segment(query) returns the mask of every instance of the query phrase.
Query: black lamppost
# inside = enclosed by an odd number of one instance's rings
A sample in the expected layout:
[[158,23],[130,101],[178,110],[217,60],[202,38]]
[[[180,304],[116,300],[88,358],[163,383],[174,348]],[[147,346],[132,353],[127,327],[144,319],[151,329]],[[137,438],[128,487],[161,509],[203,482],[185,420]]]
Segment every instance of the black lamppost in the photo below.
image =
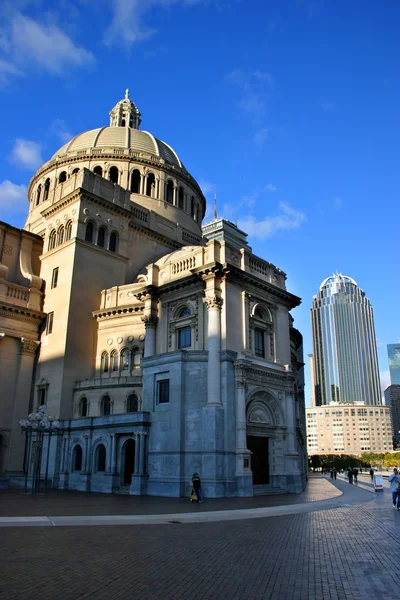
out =
[[46,463],[45,482],[45,491],[47,491],[47,485],[50,447],[51,439],[53,433],[58,433],[62,428],[61,423],[54,418],[48,415],[47,407],[43,405],[38,408],[37,413],[30,413],[27,420],[21,420],[19,423],[22,429],[26,434],[25,480],[25,493],[27,493],[30,464],[33,463],[31,493],[34,494],[39,491],[44,437],[48,436]]

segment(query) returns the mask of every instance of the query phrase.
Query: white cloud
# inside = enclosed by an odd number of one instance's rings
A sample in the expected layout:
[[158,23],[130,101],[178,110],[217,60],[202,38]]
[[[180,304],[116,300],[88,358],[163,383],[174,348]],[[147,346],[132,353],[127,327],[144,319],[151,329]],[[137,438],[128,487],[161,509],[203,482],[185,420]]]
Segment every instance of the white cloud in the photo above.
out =
[[265,187],[265,190],[272,193],[273,192],[275,192],[277,190],[276,185],[275,187],[272,183],[268,183]]
[[334,109],[335,107],[335,103],[331,102],[324,102],[321,104],[321,108],[326,111],[330,111]]
[[261,146],[264,144],[268,137],[268,128],[264,127],[259,130],[255,133],[253,137],[253,141],[257,146]]
[[274,216],[266,216],[261,220],[257,220],[253,215],[249,215],[239,220],[239,227],[245,231],[251,236],[257,238],[265,238],[270,237],[280,231],[295,229],[301,226],[306,219],[306,217],[304,213],[295,209],[285,202],[279,202],[280,213]]
[[10,213],[16,213],[22,211],[26,212],[27,202],[27,187],[21,183],[21,185],[15,184],[8,180],[0,181],[0,208],[3,214],[5,210],[7,212],[4,216],[6,220]]
[[5,26],[0,31],[0,79],[4,81],[11,76],[20,75],[33,65],[41,68],[53,74],[64,75],[67,68],[71,66],[78,67],[89,65],[95,61],[92,53],[76,44],[60,27],[53,23],[44,23],[25,16],[14,7],[11,14],[6,13]]
[[16,138],[13,149],[10,156],[11,161],[18,166],[30,170],[35,170],[44,163],[41,153],[41,148],[38,143],[20,138]]
[[61,119],[55,119],[52,123],[51,128],[51,132],[60,139],[63,144],[67,143],[67,142],[71,141],[74,136],[68,129],[67,124]]
[[265,141],[268,131],[267,127],[261,127],[266,111],[266,103],[269,96],[275,85],[273,77],[270,73],[257,70],[253,71],[245,71],[238,69],[234,69],[225,76],[226,81],[237,86],[240,91],[239,97],[237,101],[238,106],[244,113],[248,115],[261,134],[260,136],[254,135],[253,141],[258,145],[262,145]]
[[92,53],[77,45],[59,28],[55,24],[43,25],[21,14],[17,14],[13,19],[11,25],[11,40],[13,52],[16,54],[17,61],[22,59],[26,62],[34,62],[51,73],[60,74],[64,74],[64,69],[71,65],[80,67],[92,63],[94,60]]
[[216,187],[215,184],[205,180],[201,177],[198,181],[200,187],[204,195],[206,196],[212,192],[213,193]]
[[189,6],[208,1],[205,0],[115,0],[110,3],[112,14],[112,21],[104,36],[104,42],[108,45],[112,45],[121,44],[130,46],[135,43],[140,42],[149,38],[156,34],[157,30],[147,25],[144,21],[145,15],[157,6],[166,8],[173,5]]
[[336,196],[331,198],[332,205],[335,210],[339,210],[342,207],[343,203],[342,199],[340,196]]

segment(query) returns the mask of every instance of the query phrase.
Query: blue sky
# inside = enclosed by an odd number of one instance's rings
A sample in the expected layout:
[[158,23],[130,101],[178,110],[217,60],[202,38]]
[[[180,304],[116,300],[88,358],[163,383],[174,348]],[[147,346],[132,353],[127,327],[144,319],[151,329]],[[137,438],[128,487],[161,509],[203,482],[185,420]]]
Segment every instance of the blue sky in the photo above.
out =
[[[322,280],[337,270],[354,278],[370,299],[374,308],[380,370],[384,384],[388,383],[386,344],[396,342],[400,338],[399,315],[400,283],[396,242],[399,229],[398,193],[400,78],[398,65],[400,8],[398,0],[263,0],[56,0],[2,0],[0,8],[0,98],[2,134],[0,138],[0,218],[22,227],[27,208],[25,188],[36,168],[76,133],[108,124],[108,112],[128,88],[142,113],[142,127],[173,146],[190,172],[200,183],[211,207],[214,186],[217,190],[219,213],[243,226],[255,253],[282,268],[288,274],[288,289],[303,298],[302,306],[294,311],[295,325],[303,332],[305,357],[312,349],[308,310]],[[305,392],[309,403],[310,385]]]

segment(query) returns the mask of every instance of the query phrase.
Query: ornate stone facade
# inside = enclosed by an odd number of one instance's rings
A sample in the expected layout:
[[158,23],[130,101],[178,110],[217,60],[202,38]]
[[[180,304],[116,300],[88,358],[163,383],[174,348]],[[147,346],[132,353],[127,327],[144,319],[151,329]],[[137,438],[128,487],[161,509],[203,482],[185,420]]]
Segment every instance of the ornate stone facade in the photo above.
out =
[[[32,302],[43,302],[23,318],[37,319],[35,335],[24,335],[19,353],[21,360],[32,360],[33,384],[28,386],[33,408],[45,402],[49,413],[62,420],[62,434],[51,439],[49,475],[55,488],[172,496],[187,496],[192,473],[200,472],[205,496],[245,496],[274,487],[297,493],[304,488],[306,474],[301,335],[294,329],[288,312],[301,301],[286,290],[284,272],[253,254],[245,233],[226,220],[218,219],[200,229],[205,210],[205,197],[172,148],[140,129],[141,114],[128,95],[110,112],[110,126],[83,133],[66,145],[34,175],[28,190],[30,209],[23,236],[41,241],[44,250],[36,257],[30,287],[16,290],[18,302],[0,308],[12,312]],[[2,458],[6,469],[16,482],[24,467],[22,436],[8,454],[16,454],[17,466]],[[35,344],[41,343],[35,362]],[[45,312],[47,321],[39,328]],[[25,273],[29,263],[22,261]],[[22,408],[27,414],[29,402]]]

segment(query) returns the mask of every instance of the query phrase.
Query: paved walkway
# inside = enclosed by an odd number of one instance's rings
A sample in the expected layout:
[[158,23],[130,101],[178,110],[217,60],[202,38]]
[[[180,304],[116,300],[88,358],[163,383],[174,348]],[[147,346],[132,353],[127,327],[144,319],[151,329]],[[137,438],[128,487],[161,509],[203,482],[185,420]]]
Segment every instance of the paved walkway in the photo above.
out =
[[[342,496],[307,503],[311,511],[265,518],[204,522],[199,525],[181,522],[158,525],[75,527],[10,527],[1,530],[0,576],[0,600],[153,600],[400,600],[397,571],[400,548],[400,511],[393,511],[387,490],[379,495],[338,480],[333,485]],[[312,510],[321,503],[342,502],[336,509]],[[319,479],[321,489],[332,489],[330,480]],[[303,502],[286,505],[289,510],[299,509]],[[11,500],[15,494],[6,494],[2,497],[2,509],[6,506],[5,495]],[[39,504],[44,498],[37,497],[35,501]]]
[[210,499],[201,505],[189,503],[188,499],[134,497],[86,494],[74,492],[51,492],[34,496],[24,494],[17,490],[7,492],[0,495],[0,527],[41,526],[53,527],[58,526],[129,525],[187,523],[249,519],[329,509],[352,505],[371,500],[371,493],[353,486],[348,487],[334,486],[325,477],[312,477],[304,493],[296,495],[287,494],[275,496],[262,496],[254,498]]

